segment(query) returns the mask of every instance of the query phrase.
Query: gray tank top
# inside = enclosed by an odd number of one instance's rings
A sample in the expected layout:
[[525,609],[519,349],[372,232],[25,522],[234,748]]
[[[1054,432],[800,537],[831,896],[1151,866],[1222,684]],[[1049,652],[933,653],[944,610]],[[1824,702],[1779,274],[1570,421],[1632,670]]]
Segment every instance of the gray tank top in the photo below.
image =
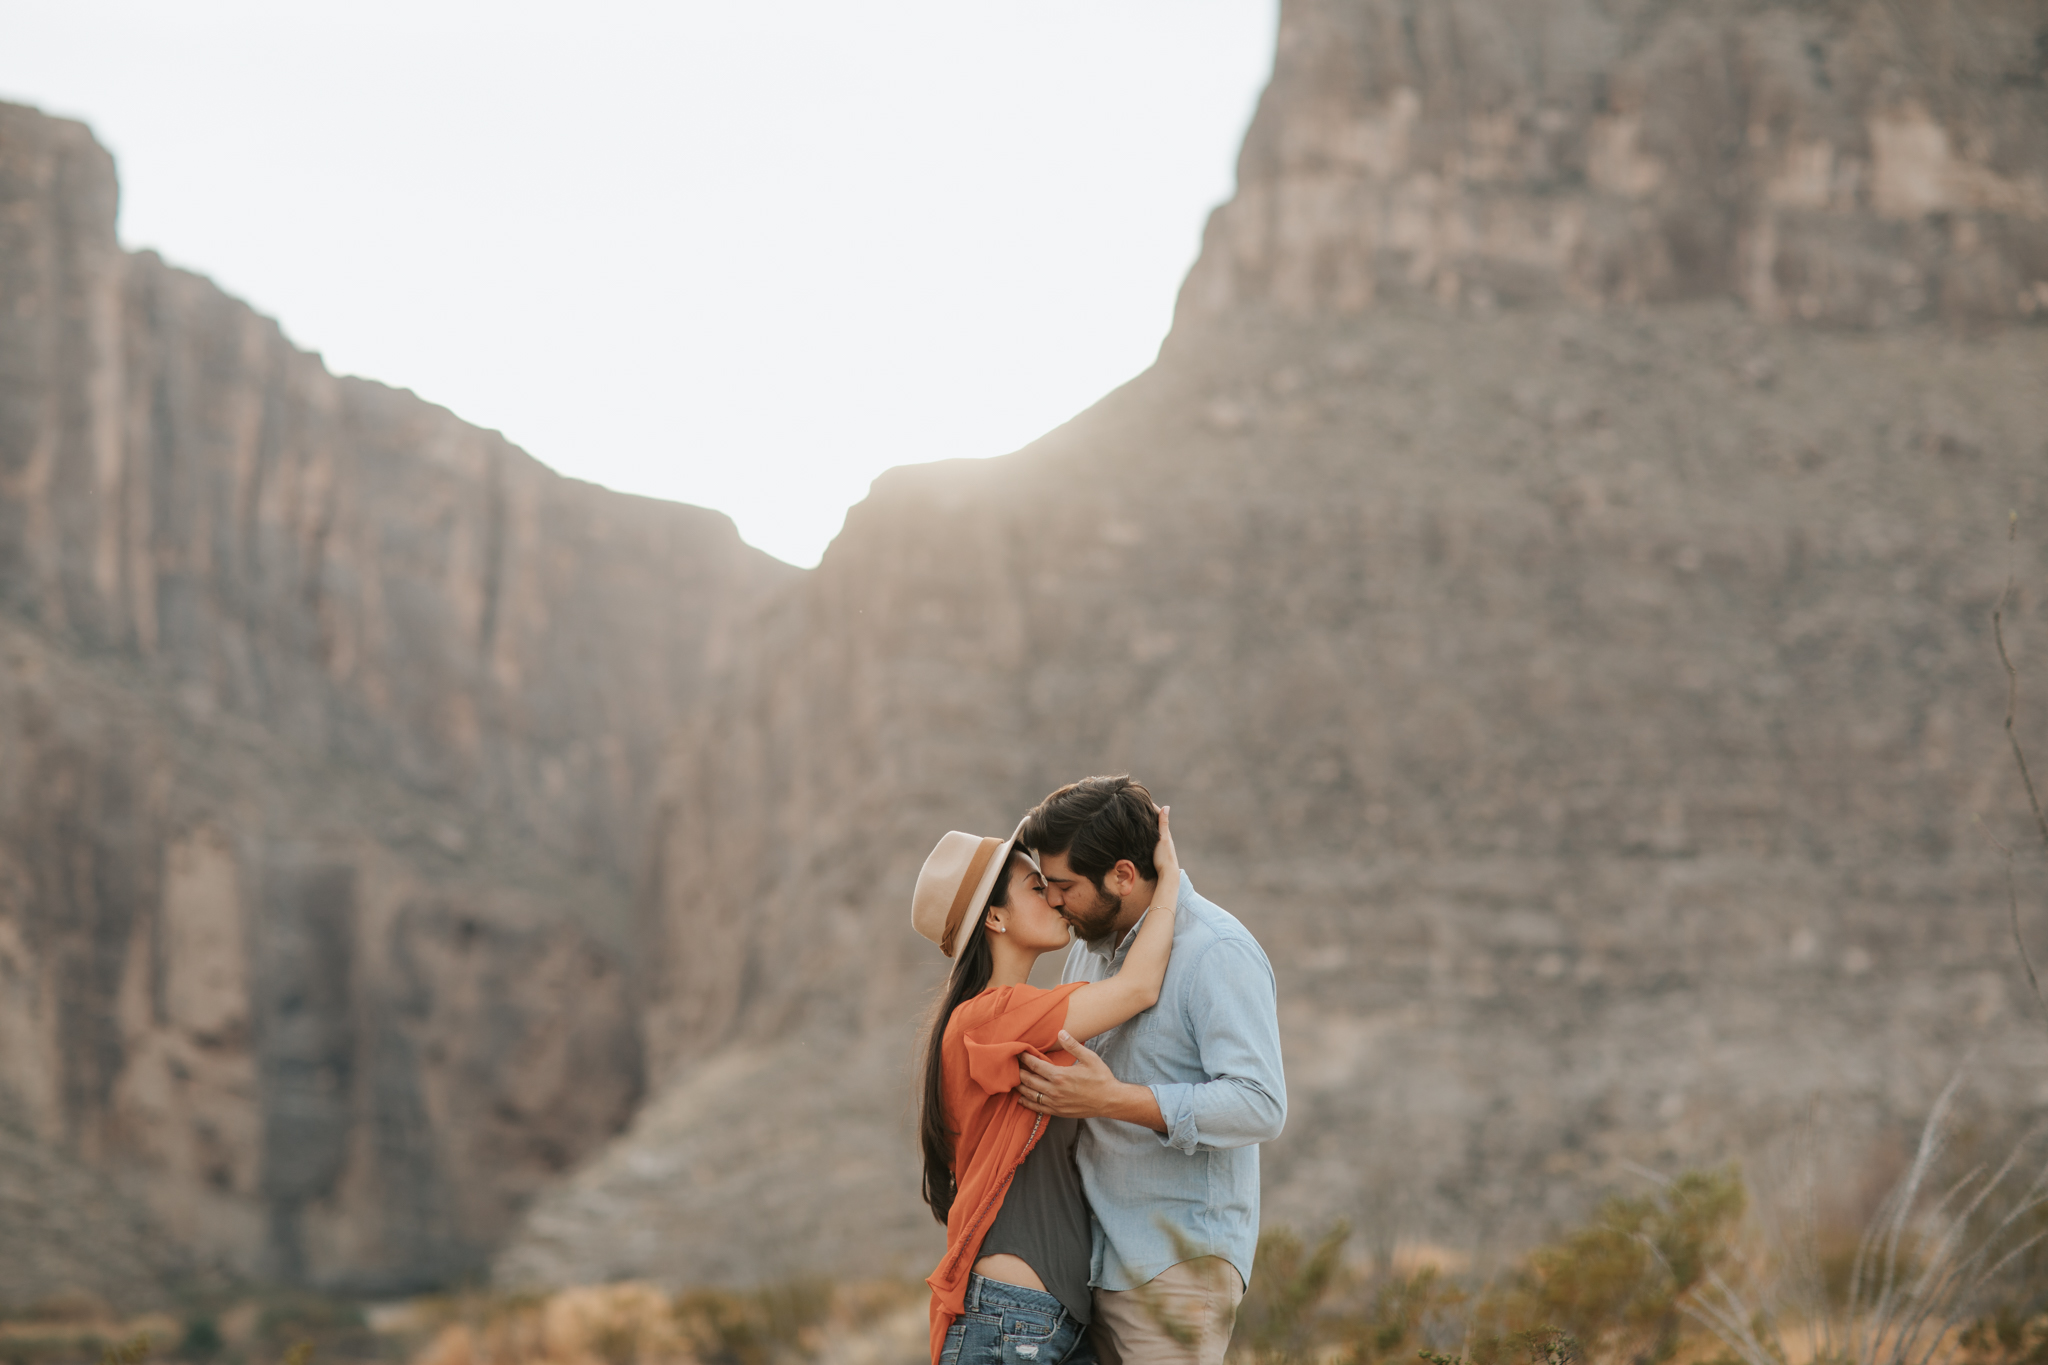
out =
[[1076,1160],[1079,1120],[1071,1118],[1049,1118],[1046,1129],[1016,1173],[995,1220],[984,1237],[977,1257],[1008,1253],[1024,1260],[1072,1317],[1084,1325],[1092,1320],[1092,1304],[1089,1282],[1092,1252],[1090,1216]]

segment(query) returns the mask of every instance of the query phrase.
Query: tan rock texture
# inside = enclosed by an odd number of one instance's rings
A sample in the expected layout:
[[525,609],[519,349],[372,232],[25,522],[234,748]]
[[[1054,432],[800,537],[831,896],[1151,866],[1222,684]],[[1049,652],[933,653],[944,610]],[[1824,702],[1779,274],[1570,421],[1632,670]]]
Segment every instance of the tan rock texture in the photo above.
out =
[[0,105],[0,1103],[22,1137],[65,1150],[133,1197],[170,1241],[245,1275],[369,1287],[438,1281],[475,1269],[531,1193],[622,1125],[644,1084],[629,951],[630,905],[662,740],[686,715],[705,671],[757,594],[796,572],[744,546],[722,515],[615,494],[557,476],[506,442],[404,392],[333,376],[265,320],[198,277],[118,248],[112,162],[83,127]]
[[[1057,781],[1090,771],[1137,771],[1174,805],[1190,875],[1259,934],[1278,970],[1291,1102],[1287,1133],[1264,1152],[1267,1217],[1305,1227],[1348,1215],[1369,1239],[1511,1246],[1652,1169],[1758,1153],[1812,1120],[1846,1171],[1880,1160],[1967,1057],[2008,1117],[2048,1106],[2039,1022],[2007,938],[2003,866],[1975,821],[2021,836],[1988,616],[2008,573],[2007,514],[2048,527],[2048,335],[2035,328],[1970,342],[1915,329],[1866,336],[1765,328],[1722,304],[1614,318],[1516,311],[1483,321],[1394,309],[1310,329],[1268,320],[1185,348],[1057,433],[1008,459],[899,470],[880,481],[819,569],[765,615],[760,644],[676,754],[655,914],[668,942],[666,1003],[651,1013],[661,1089],[620,1144],[539,1201],[497,1266],[508,1284],[644,1275],[676,1283],[935,1256],[934,1230],[918,1203],[905,1061],[940,963],[906,925],[907,887],[945,828],[1000,831]],[[2026,584],[2013,624],[2034,689],[2022,735],[2048,754],[2048,563],[2028,540],[2011,561]],[[2040,933],[2038,858],[2021,866]]]
[[2040,112],[2048,55],[2039,0],[1914,4],[1837,0],[1800,4],[1726,0],[1430,0],[1291,1],[1283,5],[1275,74],[1241,155],[1237,196],[1213,219],[1203,255],[1181,298],[1185,317],[1222,319],[1247,304],[1268,304],[1294,317],[1355,313],[1383,299],[1424,296],[1481,307],[1567,300],[1592,306],[1738,296],[1756,316],[1872,326],[1920,316],[1982,321],[2048,314],[2048,134]]
[[[887,474],[813,574],[745,551],[722,518],[577,486],[412,396],[333,376],[207,282],[117,247],[111,166],[81,127],[0,108],[0,1098],[11,1116],[0,1179],[30,1189],[55,1148],[120,1201],[123,1275],[163,1278],[167,1243],[260,1276],[399,1287],[491,1267],[505,1284],[644,1278],[664,1284],[926,1269],[938,1236],[918,1204],[905,1062],[939,966],[902,913],[917,863],[945,828],[998,830],[1060,780],[1130,768],[1175,805],[1195,882],[1259,932],[1278,970],[1293,1102],[1287,1134],[1265,1152],[1268,1218],[1485,1251],[1529,1240],[1634,1173],[1765,1150],[1805,1123],[1844,1182],[1876,1169],[1967,1055],[1997,1123],[2048,1108],[2037,1028],[2005,936],[2004,869],[1983,831],[2019,836],[1987,616],[2010,571],[2020,664],[2048,697],[2048,329],[2042,326],[2048,3],[1285,0],[1277,68],[1156,367],[1022,453]],[[2031,706],[2020,734],[2048,754],[2048,707]]]
[[0,1285],[6,1286],[11,1304],[48,1304],[78,1295],[80,1289],[143,1308],[157,1308],[169,1304],[168,1288],[214,1288],[164,1235],[147,1212],[112,1188],[104,1178],[45,1145],[6,1127],[0,1127],[0,1198],[8,1209],[5,1238],[0,1238]]
[[[1346,1215],[1374,1247],[1414,1238],[1480,1252],[1528,1242],[1637,1173],[1772,1151],[1806,1125],[1845,1185],[1876,1169],[1968,1056],[2001,1123],[2048,1107],[2039,1025],[2006,936],[2003,866],[1977,821],[2019,836],[1989,615],[2010,569],[2024,586],[2012,619],[2034,695],[2020,733],[2048,755],[2048,329],[2019,320],[2039,267],[2048,5],[1399,3],[1285,0],[1278,66],[1157,366],[1065,426],[1009,458],[895,470],[879,481],[813,575],[787,588],[675,743],[645,911],[662,978],[647,1020],[656,1092],[624,1139],[540,1200],[496,1265],[505,1284],[642,1276],[672,1283],[884,1264],[927,1270],[939,1239],[919,1205],[905,1061],[940,964],[904,921],[917,864],[946,828],[999,832],[1056,783],[1090,772],[1133,770],[1173,804],[1193,880],[1257,931],[1278,969],[1292,1103],[1286,1135],[1265,1150],[1266,1217],[1312,1229]],[[2020,869],[2041,933],[2038,859]]]

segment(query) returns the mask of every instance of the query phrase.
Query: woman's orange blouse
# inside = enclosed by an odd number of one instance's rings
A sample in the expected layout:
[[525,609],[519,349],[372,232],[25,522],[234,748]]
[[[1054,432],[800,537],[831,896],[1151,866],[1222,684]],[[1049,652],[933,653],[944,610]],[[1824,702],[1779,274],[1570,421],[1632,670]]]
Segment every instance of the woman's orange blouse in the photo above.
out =
[[1003,1202],[1015,1172],[1044,1130],[1045,1119],[1020,1105],[1013,1093],[1020,1081],[1020,1056],[1027,1052],[1063,1066],[1073,1062],[1056,1042],[1066,1020],[1069,997],[1085,983],[1075,982],[1049,990],[1023,985],[992,988],[958,1006],[945,1028],[941,1050],[945,1112],[954,1140],[955,1197],[947,1221],[947,1254],[927,1281],[931,1289],[931,1354],[936,1365],[951,1324],[963,1310],[967,1282],[985,1234]]

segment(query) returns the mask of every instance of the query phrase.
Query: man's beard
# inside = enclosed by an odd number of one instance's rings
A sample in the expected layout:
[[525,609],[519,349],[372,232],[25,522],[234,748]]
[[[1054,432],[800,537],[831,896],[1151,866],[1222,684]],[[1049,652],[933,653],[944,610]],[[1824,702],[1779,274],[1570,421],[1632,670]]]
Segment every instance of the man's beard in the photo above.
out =
[[[1092,883],[1081,881],[1069,894],[1061,911],[1080,938],[1090,941],[1102,939],[1111,933],[1122,908],[1120,902]],[[1077,907],[1074,902],[1082,887],[1086,887],[1091,900],[1087,906]]]

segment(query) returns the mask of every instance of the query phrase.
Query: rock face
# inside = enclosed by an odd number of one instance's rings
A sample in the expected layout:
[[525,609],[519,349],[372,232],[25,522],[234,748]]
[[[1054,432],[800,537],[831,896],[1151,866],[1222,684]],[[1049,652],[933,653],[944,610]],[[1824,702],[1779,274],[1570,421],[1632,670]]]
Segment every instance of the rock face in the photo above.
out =
[[0,1243],[0,1279],[11,1305],[43,1304],[85,1288],[123,1306],[158,1307],[166,1302],[166,1285],[191,1285],[196,1277],[190,1261],[166,1241],[152,1218],[93,1172],[19,1133],[0,1127],[0,1197],[8,1206],[7,1235]]
[[[747,552],[721,517],[578,486],[412,396],[333,376],[207,282],[117,248],[111,166],[82,128],[0,107],[0,949],[0,1187],[74,1189],[90,1233],[0,1205],[0,1246],[43,1234],[110,1238],[106,1292],[173,1273],[151,1237],[261,1276],[395,1288],[492,1266],[507,1284],[648,1275],[671,1283],[926,1267],[939,1238],[918,1204],[905,1063],[940,964],[902,914],[917,864],[945,828],[998,831],[1061,780],[1129,768],[1173,802],[1195,882],[1259,933],[1279,972],[1292,1113],[1265,1157],[1268,1218],[1487,1249],[1530,1239],[1630,1174],[1756,1151],[1802,1120],[1853,1184],[1973,1049],[1994,1119],[2035,1116],[2048,1098],[2004,926],[2004,867],[1976,822],[2016,838],[1988,616],[2009,572],[2029,696],[2048,695],[2048,445],[2048,5],[2024,3],[1285,0],[1277,69],[1156,368],[1010,458],[892,471],[810,575]],[[2020,733],[2048,753],[2038,704]]]
[[[1248,922],[1275,960],[1291,1090],[1288,1133],[1265,1151],[1267,1216],[1310,1227],[1347,1214],[1373,1240],[1526,1241],[1630,1174],[1758,1150],[1818,1106],[1845,1169],[1911,1124],[1969,1052],[2009,1112],[2048,1104],[2026,992],[2005,936],[2002,867],[1973,821],[2016,809],[1987,617],[2006,576],[2006,512],[2048,525],[2042,441],[2048,338],[2033,330],[1968,344],[1917,331],[1866,337],[1765,330],[1723,306],[1617,319],[1515,312],[1483,322],[1396,312],[1310,330],[1267,324],[1184,351],[1031,449],[1003,461],[901,470],[880,481],[818,571],[767,614],[762,642],[676,757],[661,897],[671,1003],[655,1013],[658,1076],[676,1076],[623,1142],[540,1202],[498,1267],[508,1283],[649,1274],[679,1282],[844,1266],[848,1253],[913,1266],[936,1251],[920,1209],[902,1065],[940,963],[904,925],[904,889],[944,828],[999,831],[1059,780],[1090,771],[1138,771],[1172,802],[1195,884]],[[2041,675],[2043,559],[2019,557],[2030,676]],[[2048,730],[2036,705],[2024,734],[2042,752]]]
[[[2013,621],[2037,695],[2045,695],[2048,331],[2020,322],[2042,299],[2048,6],[1508,4],[1285,0],[1278,67],[1157,366],[1058,431],[1007,459],[896,470],[879,481],[820,565],[766,610],[673,745],[644,916],[659,978],[647,1018],[656,1094],[624,1139],[539,1201],[496,1267],[506,1284],[649,1275],[676,1283],[894,1263],[923,1271],[939,1241],[918,1203],[905,1064],[940,962],[903,922],[917,864],[946,828],[999,832],[1053,785],[1088,772],[1133,770],[1173,804],[1194,882],[1258,932],[1278,970],[1292,1100],[1287,1134],[1264,1152],[1267,1218],[1316,1227],[1345,1214],[1379,1247],[1409,1237],[1496,1249],[1537,1236],[1631,1174],[1757,1151],[1807,1121],[1850,1184],[1910,1126],[1971,1049],[2001,1116],[2038,1113],[2048,1089],[2004,925],[2003,867],[1978,826],[2015,810],[1988,616],[2011,567],[2026,585]],[[2021,733],[2048,753],[2039,704]]]
[[1485,0],[1285,4],[1274,78],[1243,151],[1237,197],[1219,213],[1183,296],[1184,320],[1226,319],[1245,305],[1268,305],[1294,317],[1356,313],[1381,298],[1422,296],[1485,307],[1558,301],[1599,306],[1737,296],[1756,317],[1873,325],[1917,317],[1988,320],[2048,314],[2048,137],[2040,113],[2048,66],[2048,16],[2036,0],[1909,5],[1833,0],[1813,4],[1570,0],[1529,7]]
[[745,547],[721,515],[628,497],[560,478],[505,442],[405,393],[335,376],[209,282],[117,247],[113,165],[83,127],[0,105],[0,1095],[11,1129],[74,1154],[143,1204],[170,1239],[246,1274],[370,1286],[438,1280],[476,1267],[531,1192],[622,1125],[644,1084],[629,948],[630,900],[657,775],[651,755],[688,712],[733,623],[790,570]]

